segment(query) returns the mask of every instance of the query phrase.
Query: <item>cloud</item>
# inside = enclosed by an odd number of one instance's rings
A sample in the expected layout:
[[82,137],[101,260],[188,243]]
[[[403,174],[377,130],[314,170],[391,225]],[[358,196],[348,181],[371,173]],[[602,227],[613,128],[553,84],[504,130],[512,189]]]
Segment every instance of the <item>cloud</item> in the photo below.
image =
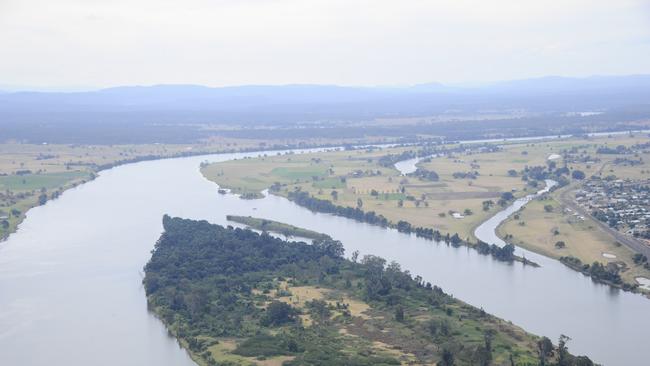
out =
[[225,85],[255,83],[402,84],[435,81],[449,82],[520,78],[553,74],[569,75],[650,73],[650,49],[646,40],[650,38],[650,9],[645,1],[621,0],[615,2],[602,0],[537,1],[519,0],[470,1],[412,0],[398,2],[379,0],[111,0],[3,0],[0,4],[0,49],[7,50],[0,58],[0,81],[7,84],[50,86],[83,85],[105,86],[127,84],[190,83]]

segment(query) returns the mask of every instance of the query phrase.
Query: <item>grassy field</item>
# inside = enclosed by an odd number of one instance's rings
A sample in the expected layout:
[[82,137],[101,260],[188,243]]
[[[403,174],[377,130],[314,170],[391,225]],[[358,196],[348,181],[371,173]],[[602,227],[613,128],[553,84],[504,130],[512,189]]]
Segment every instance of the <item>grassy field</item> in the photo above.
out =
[[43,188],[48,189],[56,188],[64,185],[69,182],[74,180],[88,178],[89,176],[88,172],[82,171],[71,171],[67,172],[51,173],[38,174],[20,175],[0,176],[0,190],[25,191],[34,190]]
[[[545,157],[525,157],[525,162],[512,163],[508,152],[469,154],[433,159],[429,162],[421,162],[419,166],[436,171],[440,177],[438,182],[427,181],[414,177],[404,177],[393,167],[384,167],[378,164],[379,157],[389,154],[397,154],[414,148],[401,147],[370,151],[366,150],[343,151],[261,157],[213,164],[203,168],[203,174],[209,179],[240,194],[259,192],[276,183],[284,185],[280,195],[297,188],[308,192],[317,198],[333,200],[332,192],[336,191],[336,204],[344,206],[357,207],[360,199],[364,210],[378,212],[394,222],[405,220],[418,226],[435,228],[443,232],[458,233],[463,238],[473,238],[473,229],[498,210],[497,205],[484,212],[482,203],[487,200],[498,201],[502,193],[514,191],[519,197],[531,191],[519,177],[508,176],[508,169],[522,169],[527,164],[543,164]],[[458,179],[453,177],[454,172],[466,172],[472,170],[480,173],[477,179]],[[466,209],[471,213],[462,219],[454,219],[450,212],[465,213]]]
[[[474,228],[501,208],[497,204],[484,212],[482,203],[487,200],[497,201],[502,192],[513,192],[515,196],[522,196],[540,189],[528,186],[520,177],[521,172],[528,167],[548,165],[550,155],[560,155],[554,161],[558,168],[565,165],[571,170],[583,170],[587,177],[614,175],[619,178],[641,179],[650,177],[650,167],[617,163],[618,154],[596,154],[598,147],[630,146],[649,142],[649,136],[638,134],[509,143],[504,143],[502,151],[486,153],[462,153],[421,161],[417,166],[438,173],[439,180],[434,182],[401,176],[396,169],[379,166],[378,158],[387,154],[397,154],[416,147],[389,148],[371,151],[362,150],[274,156],[219,163],[204,167],[203,174],[221,186],[233,189],[234,193],[259,192],[278,182],[283,185],[278,194],[284,195],[291,190],[300,189],[318,198],[332,200],[338,205],[356,207],[361,203],[363,210],[378,212],[393,222],[404,220],[418,226],[427,227],[457,234],[472,241]],[[632,262],[630,250],[617,244],[615,240],[586,217],[584,221],[566,213],[558,198],[560,191],[544,202],[532,202],[523,212],[519,221],[512,218],[499,228],[501,236],[512,235],[515,244],[554,258],[570,255],[579,258],[585,263],[618,261],[627,269],[621,274],[624,280],[632,284],[636,276],[649,277],[650,273]],[[471,172],[478,172],[476,179],[460,179],[453,176],[455,172]],[[634,157],[650,162],[650,148]],[[463,213],[472,212],[461,219],[452,218],[451,212]],[[556,241],[565,241],[565,249],[555,249]],[[562,190],[572,190],[580,186],[577,181]],[[545,212],[544,205],[553,205],[553,212]],[[606,258],[603,253],[613,254],[617,258]],[[551,232],[555,227],[560,231],[557,236]],[[517,171],[517,176],[511,176],[509,170]]]
[[254,148],[259,145],[256,141],[215,140],[210,143],[190,145],[164,145],[160,144],[138,145],[43,145],[13,143],[0,144],[0,241],[16,230],[18,225],[24,218],[27,211],[47,200],[55,198],[65,190],[92,179],[100,169],[127,162],[145,159],[170,157],[199,152],[216,152]]
[[[95,173],[102,169],[121,164],[140,160],[180,156],[190,154],[230,152],[307,147],[318,145],[353,144],[375,143],[382,142],[383,138],[345,139],[335,139],[293,138],[265,140],[226,138],[215,136],[206,140],[192,144],[141,144],[135,145],[25,144],[13,142],[0,143],[0,241],[14,231],[29,209],[40,204],[39,196],[43,194],[49,199],[56,197],[66,189],[93,179]],[[275,173],[288,179],[311,173],[307,171],[302,172],[284,171],[280,170]],[[242,178],[249,179],[249,184],[257,184],[253,178]]]

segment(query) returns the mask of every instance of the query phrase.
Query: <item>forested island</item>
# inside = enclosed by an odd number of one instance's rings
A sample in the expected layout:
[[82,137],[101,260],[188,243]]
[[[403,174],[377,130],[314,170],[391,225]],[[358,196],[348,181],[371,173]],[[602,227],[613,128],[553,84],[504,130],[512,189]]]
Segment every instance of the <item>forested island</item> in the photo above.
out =
[[150,262],[146,265],[144,283],[150,306],[200,365],[370,365],[426,364],[449,365],[593,365],[587,357],[575,357],[567,351],[567,337],[561,337],[556,347],[548,338],[536,337],[511,324],[455,299],[436,286],[401,269],[398,263],[387,264],[384,259],[369,255],[362,258],[355,251],[349,260],[345,258],[342,243],[328,238],[314,241],[312,245],[300,242],[290,242],[248,230],[165,216],[163,220],[164,232],[156,244]]

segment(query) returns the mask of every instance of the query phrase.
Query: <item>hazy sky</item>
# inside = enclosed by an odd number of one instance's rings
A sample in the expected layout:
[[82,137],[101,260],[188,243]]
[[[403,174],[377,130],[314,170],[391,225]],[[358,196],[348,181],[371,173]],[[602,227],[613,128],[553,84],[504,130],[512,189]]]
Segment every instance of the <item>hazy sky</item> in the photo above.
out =
[[548,75],[585,76],[596,74],[650,73],[650,0],[555,0],[539,1],[517,0],[427,0],[322,0],[0,0],[0,85],[36,87],[97,87],[132,84],[187,83],[210,85],[317,83],[350,85],[405,84],[429,82],[461,82],[524,78]]

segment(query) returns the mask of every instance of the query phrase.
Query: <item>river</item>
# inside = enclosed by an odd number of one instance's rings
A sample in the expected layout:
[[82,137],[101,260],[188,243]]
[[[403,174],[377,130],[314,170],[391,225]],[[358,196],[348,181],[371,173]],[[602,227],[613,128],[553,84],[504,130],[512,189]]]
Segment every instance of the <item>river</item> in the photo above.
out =
[[[549,179],[545,180],[546,186],[535,194],[530,194],[516,200],[510,205],[491,217],[476,228],[474,234],[478,239],[489,244],[495,244],[499,246],[503,246],[507,244],[497,235],[496,230],[499,225],[511,215],[519,210],[536,197],[550,191],[557,183],[556,181]],[[517,248],[518,254],[528,254],[530,252],[518,247]]]
[[25,366],[40,365],[193,365],[187,355],[166,332],[162,323],[147,310],[144,290],[141,285],[142,268],[162,230],[162,214],[226,224],[226,214],[259,216],[326,233],[343,242],[348,254],[355,250],[393,260],[460,299],[519,325],[531,332],[555,339],[562,333],[571,337],[570,350],[609,365],[642,365],[649,355],[644,343],[650,334],[650,300],[601,285],[553,260],[531,253],[525,255],[543,267],[537,268],[499,262],[463,247],[457,248],[339,217],[312,213],[282,198],[271,196],[258,200],[241,200],[234,196],[217,194],[217,186],[202,177],[198,168],[201,161],[219,161],[257,155],[257,153],[215,155],[142,162],[118,167],[100,173],[94,181],[64,192],[60,198],[29,211],[19,230],[0,246],[0,364]]

